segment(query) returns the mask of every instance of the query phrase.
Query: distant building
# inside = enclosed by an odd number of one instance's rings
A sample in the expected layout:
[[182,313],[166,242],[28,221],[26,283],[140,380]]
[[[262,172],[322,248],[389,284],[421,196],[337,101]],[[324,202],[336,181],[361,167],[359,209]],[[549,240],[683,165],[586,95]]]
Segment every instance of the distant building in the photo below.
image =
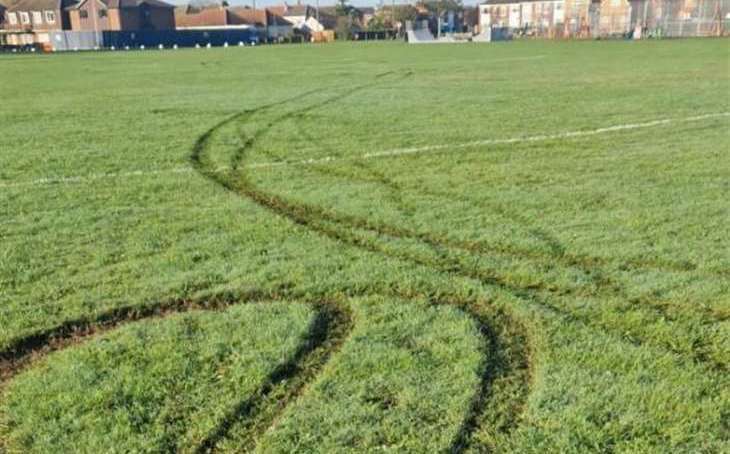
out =
[[284,6],[277,7],[266,8],[267,26],[267,39],[275,41],[281,39],[291,38],[294,32],[293,25],[290,21],[286,20],[283,16],[287,7]]
[[176,29],[197,29],[220,28],[228,26],[227,15],[227,4],[210,3],[201,6],[195,5],[188,5],[175,8],[174,15]]
[[22,0],[6,8],[5,14],[4,29],[10,31],[26,31],[24,32],[63,30],[69,28],[68,16],[63,9],[73,2],[70,0]]
[[252,27],[265,32],[268,24],[266,9],[252,9],[248,7],[229,7],[227,20],[229,25],[243,27]]
[[730,23],[730,0],[487,0],[479,6],[479,24],[481,31],[494,27],[508,29],[513,35],[558,38],[628,37],[639,38],[651,36],[657,37],[722,36],[726,34]]
[[6,12],[7,8],[4,3],[0,3],[0,46],[3,46],[7,44],[6,33],[4,33],[4,24],[6,16],[5,14]]
[[320,33],[326,30],[333,30],[336,24],[336,18],[326,12],[326,8],[317,8],[304,4],[290,5],[286,4],[274,6],[267,8],[267,17],[268,23],[267,32],[269,39],[274,40],[291,38],[297,36],[305,40],[309,40],[313,33]]
[[480,26],[505,27],[516,29],[538,25],[546,27],[563,23],[565,0],[488,0],[480,6]]
[[[299,4],[291,6],[285,4],[285,7],[282,16],[285,20],[291,23],[294,31],[303,35],[308,35],[314,32],[322,32],[328,28],[317,18],[322,18],[322,9],[318,9],[306,4]],[[326,13],[325,16],[330,17]]]
[[12,5],[8,6],[4,13],[5,19],[3,23],[3,40],[6,45],[19,46],[32,45],[38,43],[46,43],[50,41],[50,32],[69,29],[69,21],[65,7],[72,3],[72,0],[22,0]]
[[[326,30],[327,26],[316,17],[330,18],[325,14],[318,14],[317,9],[307,5],[289,5],[285,4],[262,9],[254,9],[247,7],[232,7],[224,3],[208,3],[202,6],[188,6],[175,8],[175,27],[179,30],[230,29],[238,29],[255,28],[259,34],[270,40],[290,39],[296,35],[307,37],[312,33]],[[330,21],[325,20],[329,25],[334,26],[334,20]]]
[[169,30],[174,28],[173,6],[158,0],[21,0],[1,11],[4,19],[0,22],[2,29],[2,44],[18,46],[49,43],[52,33],[66,31],[106,31]]
[[174,6],[159,0],[83,0],[65,8],[68,13],[71,31],[119,31],[170,30],[175,28]]

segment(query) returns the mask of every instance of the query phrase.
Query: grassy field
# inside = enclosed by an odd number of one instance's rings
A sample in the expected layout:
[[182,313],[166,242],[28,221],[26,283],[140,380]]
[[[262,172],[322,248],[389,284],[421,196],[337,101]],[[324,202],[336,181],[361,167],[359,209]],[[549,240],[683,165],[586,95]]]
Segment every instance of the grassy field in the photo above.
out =
[[728,452],[730,446],[730,41],[710,39],[636,42],[520,42],[478,45],[353,44],[0,57],[0,428],[0,452],[101,451],[258,452],[375,451],[412,452]]

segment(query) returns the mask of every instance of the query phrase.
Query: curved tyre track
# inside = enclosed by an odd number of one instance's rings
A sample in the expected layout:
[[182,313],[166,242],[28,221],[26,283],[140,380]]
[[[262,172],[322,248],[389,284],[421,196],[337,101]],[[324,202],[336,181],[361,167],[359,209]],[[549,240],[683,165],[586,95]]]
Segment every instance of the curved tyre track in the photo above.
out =
[[[476,321],[489,349],[484,361],[480,387],[450,448],[449,452],[461,452],[470,446],[471,434],[478,429],[493,432],[507,433],[514,428],[525,403],[531,378],[530,347],[524,328],[508,314],[491,312],[491,316],[498,318],[490,323],[488,319],[490,311],[485,303],[479,304],[447,298],[433,303],[455,305]],[[266,126],[258,129],[249,137],[241,137],[243,144],[233,152],[229,166],[217,167],[208,160],[206,154],[213,136],[226,125],[240,119],[245,121],[249,118],[242,115],[216,125],[200,136],[193,149],[191,160],[194,166],[201,174],[228,190],[245,197],[262,207],[299,225],[337,242],[357,247],[385,256],[391,256],[354,237],[348,237],[343,230],[361,228],[356,223],[330,216],[315,207],[295,204],[260,190],[250,183],[243,173],[242,163],[248,151],[278,122],[299,117],[312,107],[320,108],[377,84],[378,82],[357,86],[343,93],[332,96],[314,106],[307,106],[284,114],[268,122]],[[504,407],[511,408],[509,414],[492,414],[488,403],[492,399],[501,399]],[[501,324],[509,336],[499,335],[492,327]],[[482,427],[485,422],[494,424],[488,428]],[[492,389],[498,380],[500,389]],[[404,260],[402,256],[397,255],[392,258]],[[480,449],[490,449],[488,445]]]
[[[71,348],[129,323],[192,311],[216,311],[238,304],[252,304],[273,301],[311,305],[316,309],[315,318],[308,331],[306,339],[300,344],[292,358],[276,367],[250,398],[237,404],[218,425],[199,445],[196,452],[211,452],[232,426],[242,420],[246,420],[246,433],[252,441],[264,431],[286,404],[300,393],[304,385],[322,369],[332,355],[339,350],[352,328],[350,309],[340,302],[324,298],[311,301],[296,298],[297,294],[287,298],[281,298],[259,290],[253,290],[233,298],[227,294],[199,301],[178,300],[143,306],[131,306],[113,309],[96,317],[69,321],[55,328],[18,340],[9,348],[0,353],[0,392],[15,376],[52,352]],[[6,447],[0,439],[0,453]]]
[[[548,266],[579,270],[589,279],[589,285],[572,288],[556,288],[544,280],[540,280],[529,286],[522,285],[508,278],[502,278],[494,268],[487,272],[466,268],[463,263],[443,256],[436,261],[414,257],[410,258],[422,264],[431,263],[451,271],[460,270],[468,277],[501,287],[517,295],[522,295],[541,306],[556,312],[567,318],[606,332],[616,333],[633,343],[654,345],[678,355],[706,365],[710,370],[721,372],[726,370],[726,364],[708,357],[707,350],[710,343],[695,340],[690,350],[681,349],[672,344],[658,343],[639,332],[628,332],[622,327],[606,322],[597,322],[589,317],[573,313],[567,308],[557,306],[549,301],[554,296],[565,298],[592,297],[617,298],[627,302],[627,308],[616,308],[625,312],[633,312],[650,316],[655,321],[679,322],[686,311],[694,314],[703,325],[717,324],[726,320],[725,316],[715,314],[707,307],[676,307],[650,296],[631,296],[627,288],[622,282],[606,277],[606,269],[597,262],[587,262],[566,251],[563,245],[554,240],[546,240],[553,253],[548,255],[531,253],[505,245],[491,245],[476,241],[472,242],[454,240],[447,237],[385,224],[351,215],[322,211],[321,217],[337,222],[336,217],[356,228],[394,238],[420,241],[436,250],[444,251],[449,254],[456,251],[479,257],[493,254],[505,257],[519,257],[526,262],[539,266]],[[331,168],[325,164],[308,166],[308,169],[326,176],[381,184],[390,191],[400,191],[399,185],[380,172],[375,178],[352,171]],[[417,190],[422,193],[439,197],[451,203],[455,197],[420,185]],[[521,216],[513,212],[509,217],[532,232],[531,225]],[[403,204],[400,194],[391,198]],[[534,235],[540,239],[546,237],[544,233],[538,232]],[[311,210],[320,210],[317,206],[307,206]]]
[[[622,338],[615,327],[602,325],[590,319],[577,315],[544,297],[555,291],[541,283],[528,287],[511,282],[498,274],[470,268],[448,256],[453,250],[460,250],[476,254],[501,253],[529,259],[530,254],[507,247],[502,249],[458,242],[437,236],[330,211],[318,206],[295,202],[260,189],[248,180],[241,165],[247,154],[275,123],[288,119],[295,120],[308,110],[322,107],[388,80],[392,73],[377,76],[375,82],[354,87],[343,93],[331,96],[320,103],[292,111],[276,117],[247,137],[233,155],[229,170],[214,167],[205,157],[212,137],[227,125],[239,122],[244,124],[255,115],[303,96],[286,99],[254,109],[244,110],[221,121],[201,135],[194,146],[191,159],[196,170],[215,183],[302,227],[332,240],[382,256],[449,274],[454,274],[500,288],[527,302],[544,308],[570,321]],[[511,315],[495,310],[487,301],[447,295],[431,300],[431,304],[448,304],[458,307],[478,323],[486,347],[480,387],[450,448],[450,452],[460,452],[467,448],[488,449],[492,446],[473,446],[472,435],[476,430],[493,434],[507,434],[516,427],[529,390],[531,375],[529,332]],[[257,439],[292,400],[299,395],[346,340],[352,321],[342,299],[332,300],[323,295],[320,299],[305,302],[317,306],[317,318],[308,337],[291,360],[278,366],[252,397],[236,405],[218,427],[198,446],[198,452],[212,452],[234,425],[241,425],[248,436],[244,449],[254,448]],[[261,290],[251,290],[240,296],[222,295],[203,301],[172,301],[143,306],[131,306],[113,309],[100,315],[66,322],[54,328],[22,338],[0,353],[0,384],[8,382],[17,373],[32,365],[34,360],[130,322],[191,310],[216,310],[235,304],[266,300],[295,302],[301,296],[292,291],[284,296]],[[597,263],[582,257],[572,256],[550,238],[543,238],[551,247],[550,259],[560,258],[561,264],[593,269]],[[429,246],[437,257],[422,257],[403,248],[384,245],[379,238],[417,242]],[[381,173],[373,171],[364,177],[390,188],[394,202],[402,206],[401,187]],[[606,295],[623,291],[620,284],[605,280],[599,274],[596,278]],[[413,297],[386,288],[382,293],[353,293],[350,297],[377,294],[406,299]],[[509,402],[507,414],[495,414],[491,402]],[[689,354],[694,360],[718,367],[698,355]],[[319,93],[324,90],[313,90],[303,95]],[[356,171],[351,176],[362,178]],[[687,352],[672,352],[686,356]]]
[[[712,373],[723,373],[727,365],[708,355],[703,345],[693,346],[691,350],[684,350],[638,333],[627,333],[624,327],[608,321],[596,320],[589,315],[573,312],[570,306],[560,302],[561,298],[572,298],[590,296],[579,288],[557,288],[541,279],[526,285],[500,273],[496,269],[487,270],[464,263],[454,251],[478,255],[496,251],[478,244],[456,241],[431,234],[338,212],[303,202],[294,201],[260,189],[247,178],[242,161],[260,138],[267,134],[274,124],[305,117],[307,112],[333,103],[377,84],[377,82],[354,87],[345,92],[330,96],[321,103],[302,107],[269,119],[264,127],[257,129],[251,137],[242,137],[244,144],[235,151],[224,171],[210,167],[204,160],[211,136],[226,125],[217,125],[204,134],[196,143],[191,158],[194,167],[213,181],[296,223],[337,241],[397,259],[413,263],[450,274],[455,274],[503,289],[529,304],[540,307],[557,315],[567,322],[577,323],[634,345],[648,345],[703,365]],[[599,296],[625,297],[624,290],[620,284],[604,278],[599,266],[586,263],[568,256],[556,259],[566,267],[566,262],[591,274]],[[433,251],[437,257],[426,257],[398,248],[387,247],[373,237],[422,243]],[[634,309],[652,312],[656,320],[674,318],[666,308],[650,299],[629,299]],[[704,313],[703,318],[711,323],[721,321]],[[507,250],[500,253],[511,255]]]

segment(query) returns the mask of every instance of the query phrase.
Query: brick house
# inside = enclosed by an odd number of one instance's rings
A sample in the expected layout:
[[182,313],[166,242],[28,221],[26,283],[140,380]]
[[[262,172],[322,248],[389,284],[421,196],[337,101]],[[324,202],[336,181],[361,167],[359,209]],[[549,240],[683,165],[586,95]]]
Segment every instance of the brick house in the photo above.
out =
[[286,5],[283,6],[275,6],[266,9],[267,21],[267,37],[271,40],[276,40],[293,36],[293,24],[283,17],[286,11]]
[[174,6],[158,0],[83,0],[66,8],[70,24],[70,30],[77,31],[127,31],[150,30],[173,30],[175,26]]
[[9,31],[42,32],[62,30],[68,28],[68,16],[63,9],[70,4],[72,0],[22,0],[6,8],[5,15],[4,29]]
[[174,14],[175,26],[176,29],[199,29],[220,28],[228,26],[228,18],[227,7],[223,4],[210,4],[200,7],[189,5],[175,8]]
[[268,24],[266,10],[262,9],[257,9],[255,10],[248,7],[228,7],[228,24],[234,26],[245,26],[254,27],[260,30],[264,31]]
[[3,32],[3,44],[17,46],[32,45],[36,43],[49,43],[51,32],[67,29],[69,25],[68,16],[64,9],[74,0],[22,0],[11,5],[4,11]]
[[267,26],[267,14],[265,9],[258,9],[254,10],[248,7],[231,7],[224,3],[222,4],[207,4],[201,7],[191,5],[179,7],[175,9],[175,27],[179,30],[191,29],[250,28],[255,28],[261,32],[264,32]]

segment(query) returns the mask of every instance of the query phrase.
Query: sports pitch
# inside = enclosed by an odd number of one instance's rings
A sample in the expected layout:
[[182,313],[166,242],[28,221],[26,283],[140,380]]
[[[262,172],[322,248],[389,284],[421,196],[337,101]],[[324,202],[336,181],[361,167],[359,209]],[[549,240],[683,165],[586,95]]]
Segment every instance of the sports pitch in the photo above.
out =
[[0,57],[0,452],[371,452],[728,452],[730,427],[730,40],[694,40],[631,42],[521,42],[469,45],[346,44]]

